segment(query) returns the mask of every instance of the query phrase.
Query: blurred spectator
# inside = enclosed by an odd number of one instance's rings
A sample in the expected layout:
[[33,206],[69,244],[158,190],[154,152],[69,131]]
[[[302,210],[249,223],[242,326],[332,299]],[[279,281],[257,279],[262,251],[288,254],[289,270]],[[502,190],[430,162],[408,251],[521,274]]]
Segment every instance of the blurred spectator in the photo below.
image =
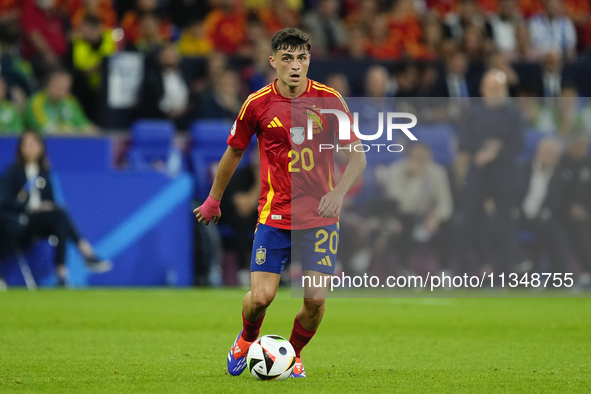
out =
[[73,78],[73,92],[80,102],[85,112],[94,123],[98,122],[98,115],[99,89],[101,85],[101,65],[103,60],[117,51],[117,45],[113,37],[113,30],[109,29],[104,29],[99,18],[93,15],[86,15],[83,20],[79,28],[79,32],[72,37],[68,52],[65,58],[65,62],[72,72]]
[[205,119],[211,118],[220,119],[234,120],[238,113],[242,104],[239,95],[239,88],[238,77],[235,72],[226,70],[222,73],[219,78],[214,81],[212,88],[204,93],[199,103],[199,107],[198,118]]
[[96,132],[96,128],[91,123],[86,116],[78,101],[70,92],[72,84],[72,76],[65,70],[59,69],[52,72],[49,76],[45,89],[39,91],[30,98],[24,114],[24,119],[26,128],[45,134],[55,134],[88,133]]
[[382,66],[376,65],[369,68],[366,73],[365,78],[365,97],[382,98],[389,96],[389,75],[387,70]]
[[394,66],[393,74],[393,78],[390,83],[390,91],[393,96],[398,97],[415,97],[417,94],[417,85],[418,71],[415,64],[409,61],[404,61],[399,64]]
[[[170,39],[172,33],[172,27],[166,19],[161,19],[157,9],[158,4],[156,0],[136,0],[136,7],[126,13],[121,21],[121,27],[123,28],[125,40],[128,44],[132,44],[138,47],[142,47],[142,40],[166,42]],[[144,16],[150,14],[150,24],[156,23],[156,26],[142,26],[146,23]]]
[[192,25],[198,20],[202,20],[210,10],[211,6],[209,1],[197,0],[168,0],[168,14],[172,23],[179,28],[184,29]]
[[127,41],[124,48],[128,51],[137,51],[148,55],[152,55],[168,43],[168,36],[162,34],[160,20],[158,14],[151,12],[141,13],[139,18],[138,29],[135,41]]
[[313,51],[322,55],[326,55],[341,51],[346,43],[346,35],[343,24],[338,14],[339,8],[339,2],[336,0],[320,0],[316,5],[315,9],[306,14],[303,19],[303,27],[310,35],[313,46]]
[[344,21],[346,26],[349,28],[356,27],[364,31],[368,31],[375,19],[377,19],[381,10],[379,0],[362,0],[356,2],[356,8],[349,12]]
[[156,58],[147,58],[144,75],[138,98],[138,111],[141,117],[146,118],[169,119],[174,120],[178,129],[186,129],[192,119],[193,106],[189,84],[180,66],[181,58],[173,45],[167,45],[161,50]]
[[416,43],[407,43],[406,48],[410,56],[419,60],[434,60],[438,57],[441,50],[443,35],[442,27],[439,21],[431,15],[427,15],[423,20],[422,27],[422,33],[420,41]]
[[52,177],[45,151],[45,145],[41,136],[35,132],[25,132],[18,141],[17,162],[8,168],[0,185],[0,216],[7,220],[12,234],[21,248],[31,244],[37,237],[51,237],[56,248],[54,261],[56,266],[56,271],[61,285],[66,285],[68,280],[68,273],[65,265],[67,240],[73,241],[84,258],[88,269],[94,272],[107,272],[113,267],[110,261],[100,261],[90,243],[80,235],[67,212],[55,204]]
[[568,149],[561,163],[561,176],[564,183],[564,205],[561,209],[566,217],[566,227],[573,250],[588,278],[591,271],[591,230],[591,162],[588,156],[590,143],[588,134],[576,133],[568,139]]
[[456,50],[449,58],[446,63],[445,71],[444,71],[436,85],[435,92],[436,97],[471,97],[466,77],[466,74],[468,70],[468,59],[465,53]]
[[422,33],[422,27],[415,11],[414,2],[413,0],[398,0],[393,3],[389,17],[389,26],[394,42],[401,46],[401,50],[412,55],[412,51],[417,47],[421,39]]
[[250,65],[242,69],[240,73],[240,79],[246,82],[247,85],[246,90],[246,95],[250,94],[250,92],[255,92],[262,88],[268,84],[267,80],[270,72],[275,70],[270,66],[269,57],[271,53],[270,49],[270,43],[266,40],[260,40],[253,46],[252,62]]
[[263,48],[263,45],[267,45],[267,49],[262,51],[267,55],[269,53],[270,43],[270,37],[264,25],[259,18],[254,12],[248,13],[246,28],[246,32],[244,41],[237,53],[239,56],[243,56],[252,59],[256,59],[259,55],[258,50]]
[[535,90],[527,87],[519,87],[517,95],[517,103],[519,108],[527,122],[529,128],[543,133],[550,134],[556,133],[558,129],[558,122],[554,108],[545,104]]
[[539,61],[543,56],[543,52],[531,46],[530,31],[525,23],[517,25],[515,33],[515,49],[507,53],[507,59],[512,62],[530,62]]
[[[538,262],[535,272],[562,272],[565,267],[564,263],[568,255],[568,242],[561,216],[564,196],[564,184],[558,166],[561,154],[561,145],[557,139],[550,137],[546,137],[539,142],[534,159],[530,162],[524,164],[520,174],[521,178],[519,184],[521,188],[520,193],[521,227],[534,234],[534,244],[532,250],[534,260]],[[550,260],[550,267],[541,267],[541,260],[547,253]]]
[[465,27],[463,37],[460,43],[460,48],[467,56],[470,62],[475,63],[473,62],[481,63],[484,58],[485,60],[491,50],[491,46],[489,41],[485,39],[483,27],[472,24]]
[[215,49],[229,55],[237,52],[246,39],[246,23],[247,25],[246,15],[243,8],[243,2],[235,0],[219,0],[214,8],[206,17],[204,21],[206,34],[213,44]]
[[180,55],[189,57],[200,56],[208,56],[213,50],[213,46],[205,34],[205,29],[202,20],[194,20],[186,25],[187,26],[182,33],[177,45]]
[[31,64],[22,57],[21,52],[21,27],[19,18],[15,17],[11,17],[3,20],[0,24],[0,44],[2,49],[0,53],[0,74],[7,84],[7,95],[16,104],[18,108],[22,110],[26,104],[27,98],[37,87],[36,79]]
[[[258,15],[262,23],[266,30],[267,34],[272,35],[276,33],[277,31],[287,27],[297,27],[299,23],[299,15],[294,9],[289,6],[287,0],[270,0],[269,5],[259,9]],[[314,47],[319,44],[314,43]]]
[[555,52],[549,52],[544,55],[542,66],[542,75],[543,97],[556,97],[560,95],[562,82],[562,62],[560,54]]
[[349,58],[354,59],[366,59],[366,37],[362,28],[355,26],[349,28],[346,33],[347,35],[346,46],[347,44],[346,54]]
[[496,69],[501,71],[506,74],[507,80],[507,85],[512,93],[519,83],[519,78],[516,72],[509,62],[508,62],[507,58],[503,52],[496,50],[489,54],[488,61],[488,69]]
[[503,271],[516,259],[516,235],[514,219],[510,214],[516,205],[516,197],[513,193],[516,187],[515,170],[516,157],[523,147],[523,138],[524,124],[521,113],[508,102],[507,80],[505,74],[498,70],[489,70],[483,78],[481,86],[482,101],[474,103],[469,107],[465,116],[460,122],[459,145],[460,154],[458,159],[463,166],[467,165],[468,169],[466,180],[462,192],[462,206],[458,217],[460,272],[466,272],[470,264],[470,253],[476,242],[475,237],[481,224],[484,202],[487,197],[491,197],[494,202],[494,226],[492,234],[495,238],[493,242],[496,260],[496,270]]
[[499,50],[504,53],[511,52],[516,49],[516,32],[517,28],[523,21],[518,9],[517,0],[500,0],[498,4],[498,13],[491,16],[487,23],[487,29],[489,29],[493,40]]
[[444,25],[444,36],[449,39],[460,41],[463,39],[465,30],[468,26],[473,25],[478,28],[483,28],[485,23],[484,19],[478,10],[478,5],[475,0],[462,0],[458,2],[457,12],[448,13],[445,18]]
[[60,65],[60,58],[67,52],[67,46],[66,29],[62,16],[56,6],[56,0],[28,0],[23,7],[21,19],[21,23],[23,32],[23,54],[26,59],[30,60],[35,68],[37,75],[44,76],[48,72],[50,68]]
[[420,245],[431,244],[437,248],[439,253],[439,262],[441,266],[447,267],[449,262],[449,252],[452,241],[450,223],[453,211],[453,207],[449,181],[445,169],[433,161],[431,149],[426,145],[421,143],[413,143],[407,149],[407,158],[393,163],[386,169],[382,180],[386,199],[397,202],[399,214],[398,218],[402,224],[401,239],[399,245],[399,252],[402,265],[408,268],[409,257]]
[[433,92],[434,88],[439,76],[437,65],[433,62],[423,62],[418,64],[417,89],[417,97],[431,97],[436,95]]
[[532,42],[533,47],[543,52],[557,52],[572,60],[576,55],[575,51],[576,47],[576,32],[572,20],[564,14],[563,4],[561,0],[545,0],[544,3],[545,8],[544,12],[534,16],[530,19],[529,24]]
[[379,60],[397,60],[402,54],[402,50],[401,41],[396,41],[402,37],[394,37],[391,33],[387,16],[385,15],[380,15],[375,19],[370,27],[368,40],[366,41],[365,48],[366,54],[372,58]]
[[5,81],[0,77],[0,135],[17,134],[22,133],[24,126],[21,114],[14,104],[6,98],[7,88]]
[[220,222],[232,228],[231,235],[225,240],[226,248],[234,251],[238,256],[238,280],[240,285],[248,285],[250,281],[250,265],[254,232],[257,222],[258,213],[257,209],[260,192],[260,167],[259,154],[258,150],[253,150],[250,155],[248,164],[238,169],[230,181],[224,195],[225,197],[221,207],[224,211],[224,215]]
[[103,26],[112,29],[116,27],[117,21],[117,16],[113,7],[112,0],[68,0],[68,9],[70,13],[71,24],[74,29],[78,29],[83,23],[86,16],[89,15],[99,18]]
[[335,74],[331,74],[327,77],[326,81],[326,85],[334,89],[341,94],[342,97],[350,97],[351,93],[349,83],[347,76],[341,73],[337,73]]

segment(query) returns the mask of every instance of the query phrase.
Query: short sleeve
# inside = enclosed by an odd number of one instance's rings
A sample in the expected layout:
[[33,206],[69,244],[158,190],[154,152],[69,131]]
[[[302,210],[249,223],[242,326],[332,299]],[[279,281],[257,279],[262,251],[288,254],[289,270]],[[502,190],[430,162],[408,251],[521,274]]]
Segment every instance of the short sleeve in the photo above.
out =
[[254,121],[255,109],[248,106],[248,100],[247,100],[237,117],[231,129],[230,134],[227,140],[228,145],[237,149],[246,149],[250,143],[252,137],[256,132],[256,122]]
[[359,139],[353,130],[353,123],[354,119],[345,101],[341,95],[337,94],[336,98],[331,98],[331,105],[333,105],[339,110],[343,112],[348,116],[351,127],[350,138],[346,139],[341,139],[339,133],[339,127],[337,118],[333,116],[333,130],[334,130],[340,145],[343,146],[349,145],[351,143],[359,140]]

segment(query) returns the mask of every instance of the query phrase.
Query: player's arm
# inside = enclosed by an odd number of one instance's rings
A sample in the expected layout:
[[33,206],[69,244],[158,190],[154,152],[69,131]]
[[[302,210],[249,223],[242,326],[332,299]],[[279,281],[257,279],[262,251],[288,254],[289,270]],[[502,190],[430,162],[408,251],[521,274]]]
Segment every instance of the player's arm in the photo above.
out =
[[335,217],[339,215],[342,207],[344,197],[357,181],[363,172],[366,166],[366,159],[365,152],[361,148],[359,152],[354,148],[362,143],[358,140],[347,145],[344,150],[348,158],[348,163],[341,179],[332,191],[323,196],[319,205],[319,214],[324,218]]
[[221,212],[219,207],[220,201],[227,186],[239,163],[244,153],[245,149],[238,149],[229,145],[221,160],[217,169],[213,184],[208,197],[204,204],[197,208],[193,211],[199,223],[204,222],[206,226],[212,221],[217,224],[221,216]]

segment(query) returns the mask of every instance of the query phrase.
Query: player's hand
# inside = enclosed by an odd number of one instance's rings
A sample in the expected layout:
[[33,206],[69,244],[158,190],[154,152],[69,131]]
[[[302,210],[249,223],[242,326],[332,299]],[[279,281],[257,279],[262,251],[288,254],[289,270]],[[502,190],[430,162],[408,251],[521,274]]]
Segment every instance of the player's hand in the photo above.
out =
[[321,217],[326,218],[336,217],[339,215],[342,208],[344,196],[338,192],[333,190],[322,197],[319,205],[318,212]]
[[221,211],[220,211],[211,218],[211,220],[207,220],[204,216],[199,210],[199,208],[197,208],[192,212],[195,214],[198,221],[200,223],[204,222],[205,225],[208,226],[212,220],[214,224],[218,224],[219,220],[221,217]]
[[216,224],[218,223],[221,216],[220,201],[217,200],[209,196],[204,203],[193,211],[199,223],[203,222],[207,226],[212,221]]

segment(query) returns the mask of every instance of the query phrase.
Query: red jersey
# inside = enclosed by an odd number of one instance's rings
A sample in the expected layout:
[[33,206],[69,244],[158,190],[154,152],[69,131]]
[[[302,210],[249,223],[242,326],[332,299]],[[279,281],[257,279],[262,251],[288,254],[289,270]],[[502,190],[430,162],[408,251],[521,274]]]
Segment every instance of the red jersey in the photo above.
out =
[[[305,229],[334,224],[339,218],[323,218],[317,213],[321,198],[334,188],[334,165],[335,132],[338,136],[338,123],[336,115],[327,114],[318,117],[321,108],[341,110],[351,117],[345,102],[337,91],[327,86],[309,79],[305,93],[293,99],[283,97],[276,89],[276,81],[249,96],[243,105],[228,139],[228,145],[240,149],[246,149],[253,135],[257,135],[260,158],[261,178],[261,194],[259,200],[259,222],[274,227],[284,229]],[[314,137],[310,140],[306,138],[308,118],[312,119]],[[338,140],[342,147],[359,140],[352,131],[349,140]],[[334,149],[320,149],[320,144],[333,145]]]

